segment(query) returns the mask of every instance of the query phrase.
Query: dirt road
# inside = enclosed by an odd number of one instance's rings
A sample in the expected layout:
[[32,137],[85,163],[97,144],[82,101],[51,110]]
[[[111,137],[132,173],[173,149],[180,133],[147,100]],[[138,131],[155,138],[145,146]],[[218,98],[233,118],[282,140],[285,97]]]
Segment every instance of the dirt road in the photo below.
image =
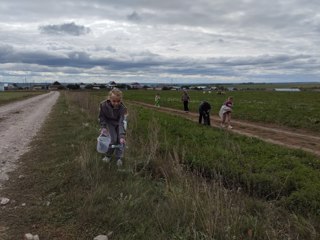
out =
[[[233,132],[251,137],[255,137],[267,142],[284,146],[289,148],[300,149],[314,154],[320,157],[320,134],[311,133],[305,130],[297,129],[292,129],[281,127],[275,125],[269,124],[255,123],[237,120],[232,120],[232,126],[235,127],[231,130],[227,130]],[[155,109],[159,111],[181,116],[194,121],[198,121],[198,113],[186,113],[183,111],[175,109],[162,107],[160,108],[156,107],[153,105],[135,101],[132,101],[134,104],[146,107]],[[220,128],[220,119],[217,117],[211,117],[212,126],[215,127]]]
[[0,190],[4,181],[8,180],[8,172],[13,171],[15,168],[19,158],[19,156],[28,151],[28,146],[32,139],[40,128],[46,117],[57,100],[59,96],[59,92],[51,92],[46,94],[40,95],[35,97],[5,105],[0,107]]

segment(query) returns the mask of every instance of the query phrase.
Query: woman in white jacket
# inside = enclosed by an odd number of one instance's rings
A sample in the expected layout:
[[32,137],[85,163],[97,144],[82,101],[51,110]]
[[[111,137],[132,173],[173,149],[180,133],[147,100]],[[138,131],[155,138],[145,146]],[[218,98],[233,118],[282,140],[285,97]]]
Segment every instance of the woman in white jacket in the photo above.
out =
[[231,121],[231,116],[233,105],[233,99],[230,95],[221,107],[219,113],[220,119],[221,117],[221,127],[225,127],[225,123],[227,122],[227,126],[230,130],[231,129],[233,128],[230,123]]

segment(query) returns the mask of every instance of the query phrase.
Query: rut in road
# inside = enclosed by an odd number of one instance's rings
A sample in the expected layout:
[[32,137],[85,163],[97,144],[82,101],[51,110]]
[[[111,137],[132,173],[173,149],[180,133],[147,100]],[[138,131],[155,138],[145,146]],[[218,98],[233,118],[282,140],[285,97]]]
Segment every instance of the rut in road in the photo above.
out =
[[[239,134],[257,138],[270,143],[284,146],[290,148],[303,150],[311,153],[320,157],[320,136],[313,133],[308,132],[305,130],[297,129],[299,130],[281,127],[269,124],[255,123],[237,120],[232,120],[233,129],[227,129],[225,130]],[[130,101],[130,102],[141,106],[158,110],[158,111],[180,116],[184,117],[193,121],[198,121],[198,114],[190,112],[186,114],[184,111],[165,107],[161,107],[159,108],[151,104],[135,101]],[[211,116],[211,122],[212,127],[220,128],[220,118]]]

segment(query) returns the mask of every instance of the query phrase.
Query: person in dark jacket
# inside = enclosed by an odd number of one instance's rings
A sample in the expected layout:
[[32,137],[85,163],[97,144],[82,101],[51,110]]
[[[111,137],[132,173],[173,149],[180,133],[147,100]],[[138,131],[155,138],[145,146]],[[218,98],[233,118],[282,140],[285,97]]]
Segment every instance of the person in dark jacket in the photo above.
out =
[[[102,161],[109,162],[113,154],[115,151],[115,156],[117,160],[118,167],[122,166],[123,162],[122,161],[124,150],[126,130],[125,125],[125,115],[127,114],[127,110],[125,106],[122,102],[122,93],[119,89],[115,88],[109,92],[107,100],[100,103],[99,121],[101,128],[101,134],[106,135],[110,134],[111,140],[110,146],[105,156]],[[117,147],[111,147],[112,145]]]
[[203,124],[205,125],[209,125],[209,126],[211,125],[210,120],[210,114],[211,106],[207,101],[203,101],[203,103],[202,101],[199,107],[199,124],[201,124],[202,123],[202,119],[203,119]]
[[186,90],[183,90],[183,94],[182,95],[181,100],[183,103],[184,107],[184,111],[187,113],[189,112],[189,108],[188,105],[190,100],[190,96],[188,94]]

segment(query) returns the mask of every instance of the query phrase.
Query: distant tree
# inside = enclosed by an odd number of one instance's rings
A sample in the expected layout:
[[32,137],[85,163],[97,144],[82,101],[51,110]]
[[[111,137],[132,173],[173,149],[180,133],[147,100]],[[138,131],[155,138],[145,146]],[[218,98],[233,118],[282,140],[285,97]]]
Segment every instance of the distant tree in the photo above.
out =
[[163,86],[162,89],[163,90],[169,90],[173,87],[166,86]]
[[217,90],[226,91],[227,89],[227,88],[221,85],[218,85],[217,88]]
[[120,89],[130,89],[131,87],[129,85],[125,84],[117,84],[116,87]]
[[91,84],[87,84],[85,87],[85,89],[92,89],[93,87],[93,85]]
[[80,86],[77,84],[69,84],[65,87],[72,90],[75,90],[80,89]]
[[106,89],[106,85],[105,84],[102,84],[98,85],[100,89]]
[[181,89],[190,89],[190,86],[188,85],[185,85],[181,86]]

